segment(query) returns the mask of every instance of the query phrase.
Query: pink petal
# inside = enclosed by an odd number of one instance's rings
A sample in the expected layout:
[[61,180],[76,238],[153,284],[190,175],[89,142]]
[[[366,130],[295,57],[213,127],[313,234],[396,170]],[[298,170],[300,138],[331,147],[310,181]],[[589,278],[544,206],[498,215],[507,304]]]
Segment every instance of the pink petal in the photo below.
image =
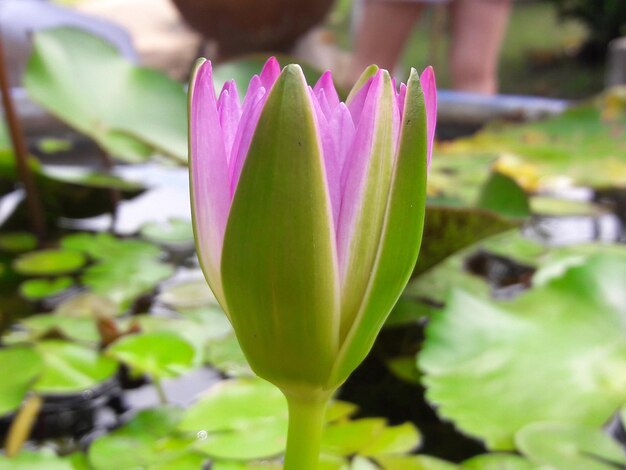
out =
[[324,90],[319,90],[319,92],[312,94],[313,98],[317,101],[326,119],[330,119],[332,114],[332,110],[329,104],[325,94]]
[[365,102],[368,96],[370,88],[372,84],[374,77],[368,79],[353,97],[346,103],[351,114],[354,123],[356,127],[358,127],[361,117]]
[[364,189],[364,185],[367,174],[377,120],[377,108],[382,90],[382,71],[378,71],[359,92],[355,99],[366,89],[368,92],[363,102],[359,113],[362,117],[356,127],[355,137],[350,151],[345,163],[342,174],[342,195],[341,206],[337,231],[337,245],[340,274],[342,280],[345,275],[344,269],[349,255],[349,248],[354,228],[355,220],[359,212]]
[[228,167],[213,82],[211,63],[207,61],[201,65],[197,71],[191,90],[190,121],[190,171],[192,182],[192,209],[195,225],[199,258],[208,281],[218,300],[222,300],[220,269],[221,252],[226,224],[230,207],[230,200],[228,190]]
[[[335,110],[330,120],[329,126],[332,131],[332,136],[334,140],[335,153],[335,157],[337,161],[337,166],[341,174],[344,170],[345,163],[353,142],[355,134],[355,127],[350,113],[347,107],[344,103],[340,103]],[[340,185],[340,194],[342,192]]]
[[261,72],[260,77],[261,82],[263,87],[269,92],[280,74],[281,71],[279,63],[275,57],[270,57],[266,62]]
[[407,87],[405,83],[401,83],[397,97],[398,106],[401,114],[402,117],[404,113],[404,106],[406,95]]
[[437,114],[437,95],[435,75],[433,68],[429,66],[425,69],[420,77],[420,82],[424,96],[426,110],[427,126],[428,164],[430,167],[434,142]]
[[244,163],[265,102],[267,97],[266,89],[263,87],[252,87],[252,81],[250,87],[254,94],[247,94],[244,101],[241,117],[232,148],[230,162],[229,183],[229,193],[231,200],[235,193]]
[[231,152],[236,133],[241,116],[241,107],[235,82],[232,80],[225,83],[219,98],[217,106],[225,145],[227,160],[230,161]]
[[312,105],[315,112],[316,122],[323,152],[326,178],[333,216],[334,226],[337,227],[340,207],[340,200],[341,196],[340,191],[341,167],[340,167],[334,138],[336,130],[330,126],[327,118],[313,90],[309,88]]
[[333,82],[332,75],[331,71],[325,71],[322,75],[316,84],[314,88],[315,94],[319,96],[319,92],[323,91],[329,106],[330,110],[333,111],[339,105],[340,101],[339,97]]

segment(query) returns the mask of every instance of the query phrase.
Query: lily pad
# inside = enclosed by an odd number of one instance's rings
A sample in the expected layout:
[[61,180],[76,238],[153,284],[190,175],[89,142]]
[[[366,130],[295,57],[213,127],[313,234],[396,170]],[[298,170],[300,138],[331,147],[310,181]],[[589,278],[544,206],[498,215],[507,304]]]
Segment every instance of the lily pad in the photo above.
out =
[[510,177],[497,172],[493,172],[482,189],[477,207],[488,210],[510,218],[524,218],[530,216],[530,207],[528,197],[522,188]]
[[179,426],[179,430],[196,433],[202,433],[207,437],[196,443],[195,447],[213,458],[248,460],[271,457],[284,451],[286,442],[287,416],[286,400],[280,391],[269,383],[257,379],[225,381],[214,387],[195,404],[188,408]]
[[156,151],[182,162],[186,161],[187,147],[187,129],[186,94],[180,84],[155,71],[135,66],[123,59],[115,48],[103,40],[80,30],[68,28],[56,28],[39,32],[34,36],[33,53],[27,66],[24,82],[31,98],[70,126],[94,139],[98,144],[113,156],[129,162],[143,161]]
[[60,243],[63,248],[84,253],[94,260],[104,261],[113,259],[125,263],[132,264],[147,260],[154,260],[160,258],[163,254],[161,249],[153,244],[145,241],[130,239],[119,239],[108,233],[103,233],[93,234],[84,232],[65,236],[62,238]]
[[384,470],[459,470],[458,466],[449,462],[433,457],[423,455],[409,456],[397,456],[386,455],[382,456],[378,456],[375,460],[381,465]]
[[188,281],[166,286],[159,295],[159,301],[174,309],[179,310],[191,309],[206,306],[219,306],[215,297],[204,279],[199,279]]
[[[495,124],[471,137],[458,140],[443,147],[443,155],[438,155],[437,160],[464,159],[471,162],[477,154],[489,154],[492,159],[499,156],[496,168],[514,178],[528,191],[557,189],[565,184],[592,187],[626,186],[626,142],[623,137],[626,130],[626,112],[613,110],[622,108],[626,98],[619,88],[606,93],[595,100],[570,109],[559,116],[541,121],[522,124]],[[622,104],[615,106],[616,101]]]
[[545,465],[556,470],[614,470],[618,468],[623,468],[626,464],[626,456],[620,444],[609,437],[601,429],[593,427],[561,423],[535,423],[525,427],[518,432],[515,439],[517,446],[521,452],[538,464]]
[[77,470],[70,459],[59,457],[49,449],[38,451],[38,452],[26,450],[22,451],[15,456],[10,458],[0,454],[0,470],[30,470],[34,469],[41,470]]
[[571,268],[564,273],[508,302],[498,302],[480,298],[461,290],[454,291],[442,312],[432,318],[426,330],[426,339],[418,362],[425,374],[423,381],[427,388],[427,398],[438,407],[439,414],[452,421],[466,433],[483,439],[490,448],[502,450],[513,449],[513,437],[523,427],[533,422],[550,420],[583,425],[600,426],[623,404],[626,388],[623,372],[626,368],[626,297],[623,282],[626,277],[626,258],[597,254],[586,259],[583,264]]
[[86,260],[82,253],[70,250],[51,250],[45,250],[37,251],[22,255],[15,260],[13,264],[13,269],[22,275],[33,276],[50,276],[73,273],[78,270],[85,264]]
[[416,277],[428,269],[454,253],[487,237],[509,230],[516,225],[494,213],[480,209],[439,206],[432,205],[427,207],[423,240],[418,260],[412,276]]
[[59,340],[48,340],[37,343],[36,348],[43,358],[45,366],[43,373],[34,386],[35,391],[45,394],[71,394],[92,388],[114,376],[118,367],[117,362],[100,354],[94,350],[77,344]]
[[204,361],[211,366],[228,376],[235,377],[250,377],[254,375],[234,334],[229,335],[221,338],[215,338],[208,341],[205,348]]
[[[23,347],[11,347],[0,349],[0,375],[6,379],[0,380],[0,417],[15,410],[20,406],[25,395],[35,380],[42,373],[44,364],[39,354],[31,348]],[[2,465],[0,462],[0,469]]]
[[20,328],[27,331],[15,331],[9,338],[18,338],[31,341],[40,339],[53,334],[79,342],[96,343],[100,341],[100,335],[95,321],[91,318],[73,317],[43,313],[45,314],[33,315],[23,320],[18,324]]
[[92,293],[87,292],[76,295],[58,305],[54,311],[55,315],[76,318],[86,318],[90,319],[111,318],[121,313],[118,309],[116,305],[105,297]]
[[496,453],[477,456],[465,461],[461,465],[461,470],[537,470],[537,466],[524,458],[514,454]]
[[157,379],[170,378],[179,376],[190,369],[193,364],[195,352],[193,347],[185,340],[176,334],[164,331],[149,333],[144,333],[122,337],[107,349],[107,355],[116,359],[125,364],[135,371],[141,374],[147,374]]
[[88,287],[95,293],[107,298],[119,306],[120,310],[126,310],[139,297],[152,291],[162,281],[170,277],[174,272],[174,268],[169,264],[157,261],[144,260],[140,263],[130,263],[125,260],[115,260],[111,259],[92,266],[85,270],[82,280],[83,284]]
[[74,285],[73,279],[69,277],[60,277],[52,279],[31,279],[23,282],[19,287],[21,295],[27,299],[35,301],[59,294]]
[[95,470],[123,469],[138,468],[149,470],[188,470],[201,468],[206,457],[191,450],[190,447],[196,437],[184,437],[175,435],[175,427],[181,416],[182,409],[171,406],[157,408],[140,411],[130,422],[109,434],[96,439],[89,449],[89,462]]
[[35,236],[29,232],[10,232],[6,233],[0,234],[0,251],[12,253],[20,253],[34,250],[37,246],[37,240]]
[[164,223],[151,222],[143,226],[140,231],[142,237],[152,242],[168,246],[187,245],[193,245],[194,241],[193,229],[191,221],[179,219],[171,219]]

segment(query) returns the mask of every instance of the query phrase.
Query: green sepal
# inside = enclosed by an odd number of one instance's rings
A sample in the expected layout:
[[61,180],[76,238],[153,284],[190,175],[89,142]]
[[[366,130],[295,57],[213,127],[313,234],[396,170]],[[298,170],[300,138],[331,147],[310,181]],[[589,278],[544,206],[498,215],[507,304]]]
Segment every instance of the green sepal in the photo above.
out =
[[298,66],[290,65],[285,68],[274,85],[262,112],[235,194],[227,225],[222,256],[222,278],[228,312],[243,350],[254,372],[285,390],[296,390],[300,388],[322,388],[334,361],[338,349],[339,297],[333,224],[320,141],[315,122],[314,112],[303,73]]
[[410,276],[418,256],[423,231],[425,210],[427,169],[427,151],[426,116],[424,99],[417,72],[413,69],[408,81],[398,153],[393,176],[382,237],[372,275],[362,306],[343,344],[329,382],[329,389],[341,384],[362,361],[370,350],[378,333],[405,286]]

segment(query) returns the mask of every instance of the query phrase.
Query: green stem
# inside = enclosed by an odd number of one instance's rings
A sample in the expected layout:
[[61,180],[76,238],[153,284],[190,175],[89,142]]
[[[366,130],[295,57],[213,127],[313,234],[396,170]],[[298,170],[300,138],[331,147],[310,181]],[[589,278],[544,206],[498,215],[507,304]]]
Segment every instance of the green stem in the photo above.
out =
[[168,401],[167,396],[163,387],[160,379],[153,377],[152,380],[154,386],[158,396],[161,405],[167,405]]
[[288,403],[289,417],[287,448],[285,457],[284,470],[317,470],[318,466],[321,440],[325,419],[326,410],[331,394],[306,393],[304,394],[286,394]]

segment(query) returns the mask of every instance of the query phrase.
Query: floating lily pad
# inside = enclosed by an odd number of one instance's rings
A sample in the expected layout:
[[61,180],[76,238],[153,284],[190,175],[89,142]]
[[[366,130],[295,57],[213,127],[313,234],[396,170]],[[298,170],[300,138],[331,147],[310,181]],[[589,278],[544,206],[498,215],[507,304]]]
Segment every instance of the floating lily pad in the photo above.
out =
[[480,208],[492,211],[506,217],[513,218],[524,218],[530,216],[530,207],[528,197],[523,189],[510,177],[497,172],[493,172],[483,187],[477,205]]
[[140,374],[147,374],[157,379],[176,377],[189,370],[193,364],[195,352],[193,347],[185,340],[176,334],[164,331],[149,333],[144,333],[122,337],[107,349],[107,355],[115,358]]
[[624,103],[626,97],[617,89],[608,92],[594,101],[568,110],[559,116],[541,121],[522,124],[495,124],[471,137],[458,140],[441,148],[444,154],[433,160],[464,159],[471,162],[477,154],[489,154],[492,159],[499,156],[496,166],[498,170],[510,175],[529,191],[548,190],[561,187],[565,184],[591,187],[626,186],[626,142],[623,136],[626,131],[626,115],[623,111],[613,112],[608,108],[617,109],[624,105],[614,106],[615,102]]
[[88,287],[95,293],[107,298],[119,306],[119,310],[126,310],[139,297],[152,291],[162,281],[170,277],[174,272],[173,266],[162,262],[145,260],[140,263],[128,263],[127,261],[111,259],[92,266],[85,270],[82,280],[83,284]]
[[22,296],[30,300],[38,300],[59,294],[74,285],[73,279],[69,277],[58,277],[60,278],[48,279],[31,279],[23,282],[20,286],[20,292]]
[[179,427],[181,431],[197,433],[205,431],[206,438],[196,443],[195,448],[214,458],[248,460],[271,457],[284,451],[286,442],[287,416],[286,400],[280,391],[269,383],[255,379],[222,382],[210,390],[198,402],[187,409]]
[[0,251],[15,253],[20,253],[34,250],[37,246],[37,240],[35,236],[29,232],[10,232],[6,233],[0,234]]
[[150,333],[151,332],[168,331],[176,334],[183,339],[194,348],[195,352],[194,365],[199,365],[203,363],[207,343],[212,340],[218,340],[223,338],[232,334],[232,328],[222,312],[213,310],[200,310],[190,313],[183,318],[162,317],[151,315],[141,315],[132,317],[132,321],[139,324],[142,332]]
[[518,447],[521,452],[538,464],[545,465],[556,470],[613,470],[626,467],[626,456],[621,445],[605,434],[601,429],[587,426],[559,423],[534,423],[523,428],[517,434],[515,440]]
[[189,470],[201,468],[206,457],[191,450],[190,446],[197,437],[184,437],[175,435],[175,428],[182,414],[182,409],[171,406],[167,406],[141,411],[128,423],[111,433],[96,439],[89,449],[89,462],[95,470],[126,469],[137,468],[149,470]]
[[68,235],[62,238],[60,243],[63,248],[84,253],[93,259],[101,261],[108,260],[116,260],[121,263],[135,264],[144,260],[154,260],[160,258],[163,254],[161,249],[153,244],[145,241],[132,239],[119,239],[108,233],[93,234],[84,232],[82,233]]
[[179,219],[171,219],[164,223],[151,222],[143,226],[140,231],[142,237],[152,242],[164,245],[193,245],[194,241],[193,229],[191,221]]
[[581,264],[508,302],[491,301],[460,290],[455,290],[442,313],[433,317],[426,330],[426,339],[418,362],[425,374],[423,381],[427,388],[427,398],[438,406],[438,413],[452,421],[465,432],[485,440],[489,448],[505,450],[513,448],[513,437],[523,427],[534,422],[551,420],[584,425],[601,426],[625,400],[626,388],[623,372],[626,368],[626,301],[623,281],[626,277],[626,258],[598,254],[588,258]]
[[379,456],[374,459],[381,465],[384,470],[459,470],[458,466],[448,462],[433,457],[421,455],[411,456],[400,456],[385,455]]
[[[11,347],[0,349],[0,376],[4,378],[0,383],[0,417],[15,410],[19,407],[26,393],[30,388],[33,383],[43,370],[44,365],[42,359],[38,353],[31,348],[23,347]],[[2,463],[0,463],[0,468],[2,468]]]
[[427,206],[424,233],[422,245],[416,266],[413,273],[414,278],[454,253],[477,242],[482,239],[512,229],[515,225],[494,213],[480,209],[434,206]]
[[0,454],[0,470],[30,470],[34,469],[41,470],[79,470],[74,465],[70,458],[66,458],[58,457],[55,453],[48,449],[36,451],[24,450],[15,456],[10,458]]
[[76,295],[58,305],[54,311],[55,315],[76,318],[98,319],[103,318],[111,318],[121,313],[115,304],[105,297],[92,293],[87,292]]
[[143,161],[156,151],[185,162],[187,152],[187,128],[186,95],[181,85],[158,72],[135,66],[123,59],[115,48],[102,39],[77,29],[58,28],[37,32],[33,42],[33,53],[28,64],[24,82],[32,99],[75,129],[89,136],[113,156],[129,162]]
[[43,313],[45,314],[33,315],[23,320],[18,324],[25,332],[16,331],[10,337],[26,339],[31,341],[40,339],[53,334],[59,336],[79,342],[96,343],[100,340],[100,335],[95,321],[91,318],[73,317]]
[[100,354],[95,350],[73,343],[57,340],[48,340],[36,344],[36,350],[42,355],[45,365],[44,372],[34,385],[34,389],[41,393],[48,394],[71,394],[92,388],[109,379],[116,373],[118,366],[117,362]]
[[461,465],[461,470],[537,470],[537,466],[524,458],[518,455],[502,453],[492,453],[478,456],[465,461]]
[[72,149],[73,145],[72,140],[68,139],[56,138],[48,137],[40,139],[37,143],[37,149],[41,152],[48,154],[53,154],[62,152],[66,152]]
[[23,275],[34,276],[50,276],[73,273],[78,270],[85,264],[86,260],[83,254],[75,250],[45,250],[37,251],[22,255],[15,260],[13,264],[14,270]]
[[234,334],[219,338],[215,338],[208,341],[205,349],[204,360],[207,364],[213,367],[228,376],[235,377],[249,377],[254,375]]
[[219,306],[215,297],[204,279],[193,280],[170,285],[164,288],[159,295],[159,300],[174,309],[181,310],[213,305],[214,306]]

